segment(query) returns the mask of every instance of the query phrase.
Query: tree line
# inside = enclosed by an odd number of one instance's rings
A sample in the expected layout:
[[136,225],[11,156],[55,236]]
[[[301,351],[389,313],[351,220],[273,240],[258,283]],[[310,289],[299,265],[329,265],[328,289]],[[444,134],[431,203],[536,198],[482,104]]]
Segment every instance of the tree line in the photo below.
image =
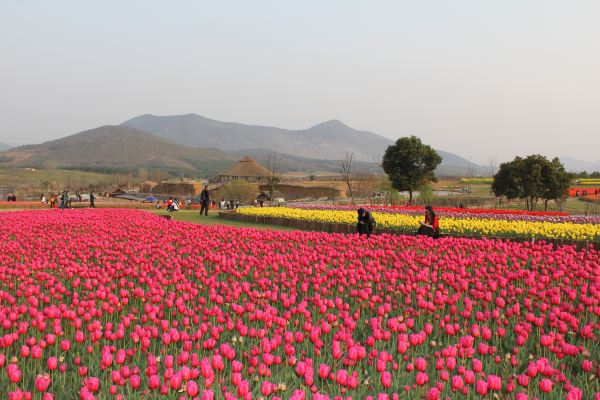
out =
[[[539,201],[543,200],[545,210],[547,210],[548,202],[552,200],[559,201],[564,195],[576,175],[566,171],[563,165],[557,157],[551,160],[541,155],[531,155],[524,158],[518,157],[509,162],[502,163],[497,173],[493,175],[492,191],[496,197],[504,197],[509,200],[516,199],[522,199],[526,201],[527,209],[532,210]],[[387,148],[382,160],[382,168],[388,176],[393,187],[399,191],[405,191],[409,193],[409,202],[412,202],[413,192],[428,183],[437,181],[434,171],[442,161],[442,157],[430,146],[422,143],[418,136],[401,137],[392,145]]]

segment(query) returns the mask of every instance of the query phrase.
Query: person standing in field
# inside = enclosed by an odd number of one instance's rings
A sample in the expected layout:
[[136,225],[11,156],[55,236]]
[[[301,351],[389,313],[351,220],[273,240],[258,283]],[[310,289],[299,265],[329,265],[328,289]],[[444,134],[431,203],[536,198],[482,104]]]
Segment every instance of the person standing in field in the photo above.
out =
[[200,215],[204,214],[206,216],[208,215],[208,211],[210,202],[210,195],[208,190],[208,186],[205,186],[203,191],[201,192],[200,197],[201,208],[200,209]]
[[64,209],[66,205],[66,193],[64,190],[60,195],[60,200],[59,207],[60,209]]
[[93,192],[90,192],[90,208],[95,208],[95,198],[96,198]]
[[359,207],[358,211],[358,215],[357,232],[361,235],[366,234],[369,239],[375,225],[375,220],[369,211]]

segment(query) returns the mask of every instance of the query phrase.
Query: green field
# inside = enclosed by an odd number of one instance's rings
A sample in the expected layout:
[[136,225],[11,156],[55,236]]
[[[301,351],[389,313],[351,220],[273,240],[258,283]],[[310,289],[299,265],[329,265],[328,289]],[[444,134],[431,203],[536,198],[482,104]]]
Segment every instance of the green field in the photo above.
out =
[[0,187],[12,187],[16,189],[16,193],[19,198],[34,193],[38,193],[54,191],[55,192],[67,189],[73,191],[83,188],[97,185],[106,186],[113,184],[117,184],[126,178],[122,176],[72,170],[41,170],[26,168],[0,168]]
[[171,213],[163,210],[154,210],[149,212],[151,212],[157,215],[171,215],[175,221],[179,221],[190,222],[203,225],[220,225],[253,228],[263,229],[284,230],[282,231],[291,230],[295,230],[292,228],[279,226],[260,224],[249,223],[245,222],[228,220],[219,218],[218,211],[210,210],[208,216],[200,215],[198,210],[183,210]]

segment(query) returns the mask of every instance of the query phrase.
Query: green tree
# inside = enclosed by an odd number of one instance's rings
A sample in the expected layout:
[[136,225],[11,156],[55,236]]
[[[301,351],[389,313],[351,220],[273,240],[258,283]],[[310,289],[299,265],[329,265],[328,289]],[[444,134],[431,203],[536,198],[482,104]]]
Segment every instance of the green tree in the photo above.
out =
[[569,186],[572,179],[572,175],[566,172],[563,165],[557,157],[550,162],[546,157],[539,155],[531,155],[525,158],[517,157],[512,161],[501,164],[498,172],[494,177],[494,181],[492,185],[492,191],[497,196],[504,196],[509,200],[517,198],[526,199],[527,210],[533,210],[538,200],[543,198],[546,210],[548,201],[560,199]]
[[433,189],[431,185],[429,183],[425,183],[418,188],[419,192],[419,198],[420,200],[424,205],[431,204],[434,197],[433,193]]
[[415,136],[398,138],[395,144],[388,147],[383,157],[382,168],[389,177],[392,184],[398,191],[408,191],[409,195],[409,202],[412,203],[413,193],[417,188],[431,181],[437,181],[434,171],[441,162],[442,158],[433,148],[428,145],[423,144],[419,138]]
[[519,156],[516,159],[510,162],[501,163],[498,172],[494,175],[494,179],[492,185],[492,191],[496,197],[504,196],[509,200],[517,199],[521,197],[520,182],[518,174],[520,169],[518,164],[523,161]]
[[218,197],[226,199],[230,199],[239,200],[242,204],[250,201],[256,198],[259,193],[256,185],[251,184],[245,181],[240,180],[236,180],[228,183],[219,188],[218,193]]
[[547,211],[548,201],[553,200],[558,203],[570,186],[573,179],[574,179],[574,175],[566,171],[563,165],[558,158],[555,158],[546,165],[542,172],[542,176],[543,186],[540,198],[544,199],[544,210]]

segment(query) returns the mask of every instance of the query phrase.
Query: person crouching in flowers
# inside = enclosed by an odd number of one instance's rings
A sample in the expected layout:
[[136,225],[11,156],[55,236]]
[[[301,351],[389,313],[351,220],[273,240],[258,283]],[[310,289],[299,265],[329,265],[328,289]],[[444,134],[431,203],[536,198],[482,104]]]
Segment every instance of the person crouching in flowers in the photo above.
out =
[[358,215],[357,232],[361,235],[366,234],[368,239],[372,232],[375,225],[375,220],[369,211],[359,207],[358,211]]
[[439,238],[439,220],[433,209],[429,204],[425,208],[425,222],[420,222],[420,226],[418,230],[418,234],[428,236],[434,238]]

